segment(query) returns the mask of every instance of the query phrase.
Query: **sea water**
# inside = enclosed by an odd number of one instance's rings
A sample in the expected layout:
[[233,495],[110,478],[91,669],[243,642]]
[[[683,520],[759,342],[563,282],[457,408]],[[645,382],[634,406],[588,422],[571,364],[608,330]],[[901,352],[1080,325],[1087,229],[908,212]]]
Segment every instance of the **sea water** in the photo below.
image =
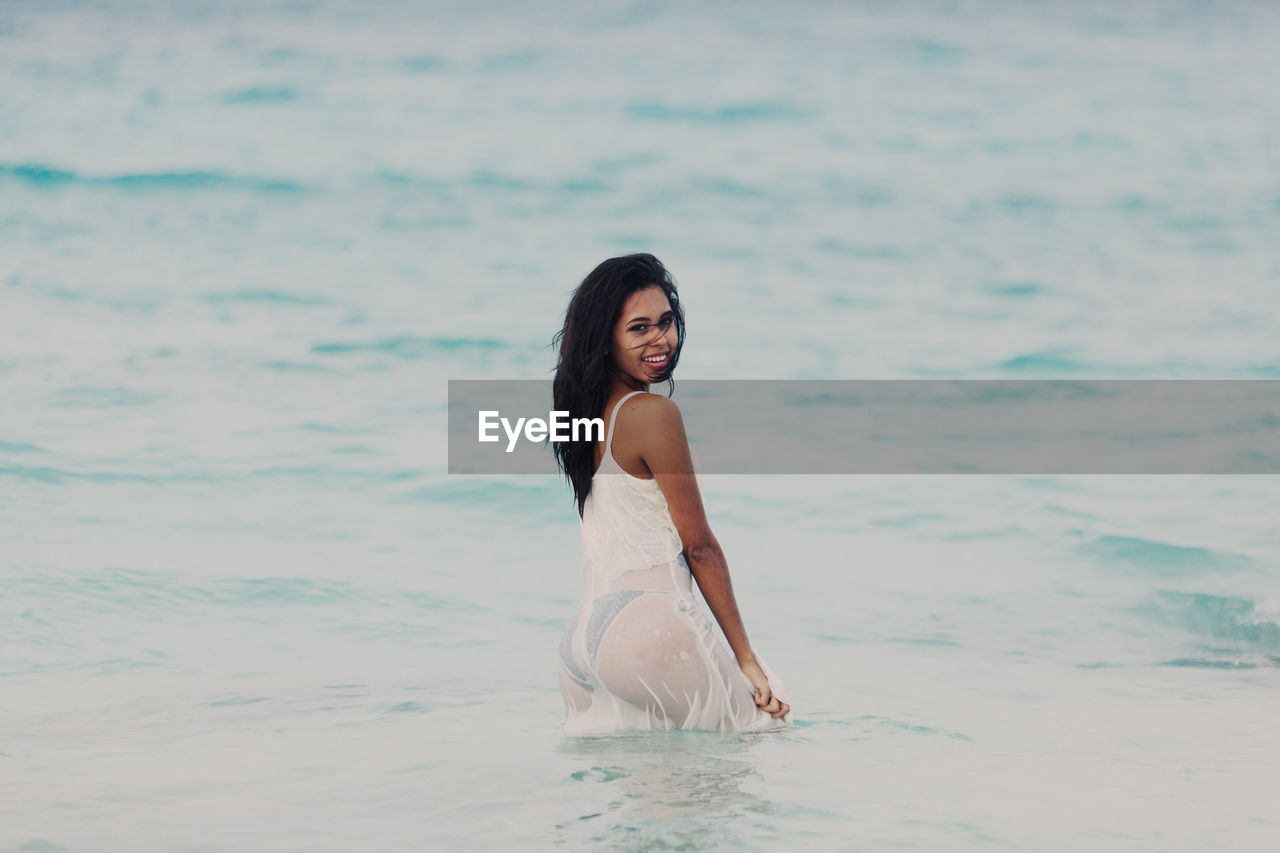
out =
[[796,724],[783,733],[562,737],[556,640],[581,591],[578,522],[567,486],[551,477],[449,477],[444,470],[447,378],[547,378],[568,293],[601,258],[654,251],[678,276],[689,322],[680,378],[1275,378],[1279,370],[1280,17],[1274,4],[930,3],[10,3],[0,4],[0,847],[25,851],[326,851],[460,849],[1267,849],[1280,840],[1273,785],[1280,751],[1280,484],[1272,477],[708,477],[704,501],[728,557],[749,636],[791,688]]

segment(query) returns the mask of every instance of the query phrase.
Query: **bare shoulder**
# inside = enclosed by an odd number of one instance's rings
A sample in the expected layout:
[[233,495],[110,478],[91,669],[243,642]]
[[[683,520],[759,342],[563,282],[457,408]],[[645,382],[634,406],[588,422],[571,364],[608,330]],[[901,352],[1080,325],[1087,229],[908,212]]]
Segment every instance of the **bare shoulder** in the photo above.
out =
[[686,490],[690,488],[696,499],[697,486],[685,476],[694,472],[688,440],[680,408],[672,399],[652,393],[632,398],[641,401],[633,421],[637,428],[643,460],[651,473],[660,478],[664,475],[677,476],[678,482],[668,481],[664,487],[664,493],[676,488],[680,494],[667,494],[668,504],[684,505],[680,502],[687,499]]
[[616,417],[617,425],[612,448],[613,456],[621,468],[629,474],[646,479],[650,476],[670,472],[684,472],[690,468],[688,442],[679,408],[673,401],[660,395],[647,393],[630,397],[622,405]]
[[645,465],[653,475],[690,473],[692,469],[689,446],[681,413],[677,403],[666,397],[650,393],[633,397],[636,407],[631,417],[631,434],[636,447]]
[[636,424],[647,430],[662,432],[677,431],[683,434],[683,420],[678,406],[672,399],[657,394],[648,393],[637,395],[629,399],[626,406]]

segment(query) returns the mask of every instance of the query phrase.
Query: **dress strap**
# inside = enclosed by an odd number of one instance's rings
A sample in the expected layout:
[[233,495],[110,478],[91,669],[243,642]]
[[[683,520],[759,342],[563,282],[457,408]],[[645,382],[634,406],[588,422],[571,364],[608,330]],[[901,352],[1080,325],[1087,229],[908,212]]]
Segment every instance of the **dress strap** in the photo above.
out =
[[618,413],[622,404],[630,398],[638,394],[647,393],[643,391],[634,391],[621,398],[615,406],[611,416],[606,442],[606,453],[611,455],[611,446]]

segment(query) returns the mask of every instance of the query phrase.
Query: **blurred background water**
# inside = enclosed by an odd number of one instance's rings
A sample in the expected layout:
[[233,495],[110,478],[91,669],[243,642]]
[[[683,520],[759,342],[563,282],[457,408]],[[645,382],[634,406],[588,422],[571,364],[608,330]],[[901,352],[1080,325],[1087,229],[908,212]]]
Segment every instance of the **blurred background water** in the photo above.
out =
[[580,592],[578,525],[568,488],[550,477],[450,477],[445,474],[446,378],[546,378],[555,358],[549,345],[573,285],[603,257],[652,250],[677,274],[689,319],[683,378],[1276,378],[1280,192],[1280,14],[1272,3],[665,3],[9,2],[0,3],[0,847],[17,850],[724,849],[1263,849],[1280,839],[1274,801],[1280,667],[1279,483],[1264,477],[709,477],[706,499],[753,640],[792,688],[797,724],[784,734],[562,738],[556,639]]

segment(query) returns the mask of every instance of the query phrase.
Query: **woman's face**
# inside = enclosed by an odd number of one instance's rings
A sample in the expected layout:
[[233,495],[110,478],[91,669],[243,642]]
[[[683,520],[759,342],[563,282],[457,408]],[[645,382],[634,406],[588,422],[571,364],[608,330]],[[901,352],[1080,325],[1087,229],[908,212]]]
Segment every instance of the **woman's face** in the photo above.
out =
[[646,386],[665,372],[678,343],[677,333],[670,303],[661,287],[653,285],[634,292],[626,301],[620,318],[614,329],[611,352],[616,369],[622,374]]

